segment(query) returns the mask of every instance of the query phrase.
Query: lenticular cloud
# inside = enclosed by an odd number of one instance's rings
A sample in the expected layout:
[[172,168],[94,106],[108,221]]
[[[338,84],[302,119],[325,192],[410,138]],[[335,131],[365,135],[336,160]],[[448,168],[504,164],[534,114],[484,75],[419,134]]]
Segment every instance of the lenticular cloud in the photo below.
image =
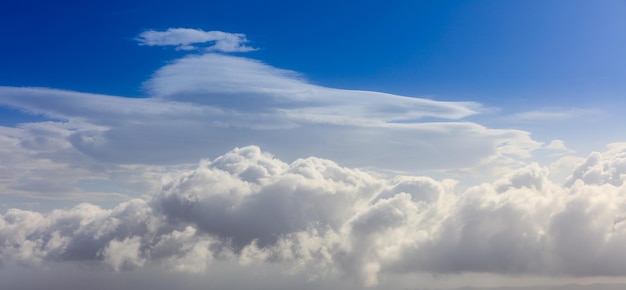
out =
[[39,266],[43,263],[91,263],[120,272],[150,266],[173,271],[202,272],[212,263],[219,260],[230,260],[242,264],[280,263],[306,272],[315,277],[338,274],[357,279],[365,285],[374,286],[385,273],[430,272],[435,273],[481,272],[514,275],[589,276],[626,276],[626,188],[624,184],[626,146],[614,146],[609,153],[595,153],[574,170],[565,185],[555,184],[548,179],[549,169],[531,164],[503,178],[458,192],[454,191],[455,181],[412,176],[386,177],[356,169],[342,167],[332,161],[313,157],[285,163],[253,146],[235,149],[212,161],[202,161],[196,169],[171,173],[163,177],[163,189],[149,198],[128,200],[109,210],[87,204],[45,214],[12,208],[0,216],[0,262]]

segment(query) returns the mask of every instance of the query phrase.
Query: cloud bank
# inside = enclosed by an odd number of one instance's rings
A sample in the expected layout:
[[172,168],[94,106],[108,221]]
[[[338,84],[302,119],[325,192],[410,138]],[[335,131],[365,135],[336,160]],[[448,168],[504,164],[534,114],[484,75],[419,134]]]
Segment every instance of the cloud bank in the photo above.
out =
[[117,271],[131,271],[146,267],[156,267],[170,271],[203,272],[211,264],[229,261],[244,265],[278,264],[307,273],[312,279],[331,276],[350,277],[367,286],[375,286],[381,278],[389,274],[420,272],[447,274],[471,272],[513,275],[540,275],[577,277],[626,275],[626,198],[624,185],[626,146],[616,144],[609,152],[593,154],[572,172],[568,184],[560,185],[548,181],[549,170],[533,163],[503,178],[454,194],[454,180],[437,180],[421,176],[400,176],[389,178],[365,171],[343,167],[330,160],[311,157],[286,163],[254,146],[235,149],[211,161],[205,159],[194,169],[168,173],[164,176],[162,189],[152,197],[125,201],[110,210],[86,203],[64,210],[60,209],[45,213],[11,209],[0,216],[0,261],[5,264],[39,265],[45,263],[91,263]]

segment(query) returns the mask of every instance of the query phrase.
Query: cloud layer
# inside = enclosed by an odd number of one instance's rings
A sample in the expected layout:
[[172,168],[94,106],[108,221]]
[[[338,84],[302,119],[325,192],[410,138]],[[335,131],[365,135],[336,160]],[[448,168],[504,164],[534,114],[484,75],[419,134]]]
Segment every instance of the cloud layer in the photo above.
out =
[[454,193],[455,181],[416,176],[400,176],[389,178],[360,170],[342,167],[330,160],[311,157],[285,163],[253,146],[235,149],[211,161],[204,160],[194,169],[169,173],[164,176],[162,190],[150,198],[126,201],[109,210],[85,203],[66,210],[55,210],[45,214],[11,208],[0,217],[0,261],[34,266],[44,263],[93,262],[117,271],[131,270],[146,267],[158,267],[171,271],[203,272],[209,264],[233,260],[241,265],[278,264],[309,273],[312,278],[338,275],[354,278],[364,285],[375,286],[381,277],[395,273],[426,272],[441,274],[480,272],[510,275],[593,276],[626,276],[626,225],[626,198],[624,186],[626,147],[615,145],[609,152],[594,154],[573,171],[566,186],[548,181],[548,169],[532,164],[498,180]]
[[335,160],[349,166],[406,172],[424,170],[495,171],[522,164],[517,160],[529,157],[542,143],[532,139],[529,132],[511,129],[493,129],[464,119],[483,112],[482,106],[474,102],[448,102],[378,92],[330,88],[310,83],[296,72],[274,67],[257,60],[211,52],[215,51],[228,52],[249,50],[244,35],[184,28],[172,28],[162,31],[148,30],[137,37],[140,44],[177,46],[182,49],[201,44],[210,44],[206,50],[177,59],[160,68],[144,84],[147,95],[143,98],[129,98],[46,88],[0,87],[0,105],[49,118],[48,122],[24,123],[14,127],[0,127],[0,143],[4,162],[0,168],[7,178],[0,180],[0,190],[9,195],[67,198],[86,192],[93,198],[120,197],[154,192],[160,173],[172,167],[186,166],[203,157],[214,157],[233,148],[254,144],[272,152],[281,159],[292,160],[304,156],[315,156]]
[[337,89],[311,84],[294,72],[273,67],[253,59],[210,53],[183,57],[159,69],[144,85],[149,95],[145,98],[128,98],[45,88],[0,87],[0,105],[49,118],[48,122],[24,123],[14,127],[0,127],[0,143],[4,162],[0,166],[5,178],[0,179],[0,187],[6,195],[72,199],[87,192],[90,199],[108,199],[154,192],[158,183],[158,173],[174,167],[192,164],[201,157],[216,156],[232,148],[255,144],[275,153],[280,159],[293,160],[302,156],[317,156],[338,161],[346,165],[397,171],[438,170],[461,170],[480,167],[486,170],[520,164],[516,159],[529,157],[542,144],[531,138],[529,132],[506,129],[492,129],[462,119],[482,112],[480,104],[469,102],[447,102],[368,91]]
[[[54,161],[50,166],[63,166],[67,168],[90,168],[91,172],[83,172],[84,178],[98,179],[107,177],[93,167],[116,167],[134,165],[177,165],[191,163],[202,157],[215,156],[234,147],[256,144],[286,160],[312,155],[335,160],[353,166],[405,171],[467,168],[514,162],[513,159],[527,157],[542,144],[533,140],[528,132],[516,130],[492,129],[462,119],[480,112],[480,105],[472,102],[446,102],[366,91],[336,89],[310,84],[292,72],[272,67],[252,59],[210,53],[183,57],[159,69],[146,84],[149,94],[147,98],[136,99],[44,88],[0,87],[0,104],[51,118],[51,122],[22,124],[16,128],[2,127],[3,137],[1,141],[14,162],[3,169],[15,176],[5,182],[14,182],[24,176],[40,176],[29,172],[30,164]],[[15,192],[15,185],[10,185],[6,192]],[[77,180],[68,180],[63,184],[75,184]]]

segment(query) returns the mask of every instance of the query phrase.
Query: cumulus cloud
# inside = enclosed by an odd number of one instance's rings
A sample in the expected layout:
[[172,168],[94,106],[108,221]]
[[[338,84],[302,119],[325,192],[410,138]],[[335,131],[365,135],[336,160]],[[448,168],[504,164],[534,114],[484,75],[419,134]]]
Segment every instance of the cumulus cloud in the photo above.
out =
[[194,50],[200,48],[199,44],[204,44],[209,43],[212,44],[203,48],[207,51],[236,52],[247,52],[255,50],[255,48],[245,45],[248,41],[244,34],[236,33],[228,33],[220,31],[205,31],[200,29],[178,28],[170,28],[164,31],[148,30],[143,32],[137,37],[137,41],[142,45],[153,46],[175,46],[177,50]]
[[[235,263],[241,265],[277,265],[318,278],[341,276],[353,278],[363,285],[373,287],[388,275],[425,272],[434,274],[479,273],[573,277],[624,276],[626,267],[626,198],[623,180],[613,178],[626,174],[622,161],[626,147],[615,145],[607,152],[593,154],[571,173],[570,181],[563,185],[550,182],[548,168],[532,164],[501,178],[458,192],[454,191],[455,181],[416,176],[399,176],[390,178],[374,173],[343,167],[330,160],[311,157],[286,163],[254,146],[235,149],[213,160],[204,160],[194,169],[171,172],[163,176],[163,189],[149,198],[128,200],[109,210],[89,204],[43,213],[12,208],[0,216],[0,262],[39,265],[46,263],[92,263],[118,271],[135,271],[142,268],[155,267],[167,271],[201,272],[215,263]],[[586,178],[601,162],[605,178]]]
[[626,179],[626,154],[622,149],[624,144],[620,143],[617,143],[609,145],[610,150],[603,154],[595,152],[590,155],[585,162],[577,166],[573,171],[566,184],[572,186],[576,181],[581,181],[586,184],[595,184],[599,185],[608,183],[617,186],[621,186]]
[[106,247],[100,253],[103,257],[104,263],[109,265],[118,272],[123,267],[140,267],[145,263],[145,259],[141,258],[139,250],[141,245],[139,237],[134,237],[130,238],[127,238],[122,241],[114,240],[110,241]]
[[[295,72],[271,66],[260,61],[210,52],[239,52],[252,50],[243,34],[176,28],[163,31],[144,31],[137,40],[146,46],[173,46],[181,50],[204,48],[200,54],[184,56],[158,69],[144,85],[147,95],[143,98],[129,98],[46,88],[0,87],[0,105],[43,116],[49,121],[24,123],[14,127],[0,126],[0,194],[17,198],[87,200],[70,208],[34,211],[10,207],[0,217],[0,275],[29,277],[18,269],[46,268],[57,274],[90,267],[127,278],[120,286],[143,285],[123,273],[138,273],[154,282],[154,273],[200,273],[217,288],[242,289],[255,287],[260,278],[268,285],[277,285],[277,274],[288,284],[284,289],[346,289],[354,286],[336,280],[346,278],[367,287],[389,289],[390,280],[407,275],[490,275],[556,277],[626,276],[626,253],[625,144],[612,144],[607,152],[594,153],[586,158],[566,156],[548,167],[523,161],[540,148],[572,153],[560,139],[543,146],[523,130],[489,128],[466,119],[485,110],[476,102],[449,102],[377,92],[331,88],[313,84]],[[483,183],[472,187],[455,188],[460,181],[409,174],[420,170],[480,174],[488,171]],[[567,111],[534,111],[513,116],[519,120],[564,119],[585,111],[575,109]],[[174,281],[198,280],[198,276],[186,276],[157,287],[176,288]],[[84,288],[88,282],[75,280],[58,288]],[[92,273],[88,279],[103,281],[102,288],[114,282]],[[0,279],[6,289],[16,288],[15,279]],[[381,175],[381,170],[390,170],[395,176]],[[552,180],[553,175],[562,176],[563,183]]]

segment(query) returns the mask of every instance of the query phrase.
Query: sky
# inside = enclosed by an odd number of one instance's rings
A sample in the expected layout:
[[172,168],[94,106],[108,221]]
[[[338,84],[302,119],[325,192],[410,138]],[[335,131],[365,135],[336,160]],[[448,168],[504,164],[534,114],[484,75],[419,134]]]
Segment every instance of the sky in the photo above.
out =
[[622,289],[626,280],[626,139],[620,129],[626,120],[626,1],[341,1],[240,1],[236,3],[205,1],[24,1],[0,2],[0,234],[0,288],[15,289],[391,289],[598,289]]

